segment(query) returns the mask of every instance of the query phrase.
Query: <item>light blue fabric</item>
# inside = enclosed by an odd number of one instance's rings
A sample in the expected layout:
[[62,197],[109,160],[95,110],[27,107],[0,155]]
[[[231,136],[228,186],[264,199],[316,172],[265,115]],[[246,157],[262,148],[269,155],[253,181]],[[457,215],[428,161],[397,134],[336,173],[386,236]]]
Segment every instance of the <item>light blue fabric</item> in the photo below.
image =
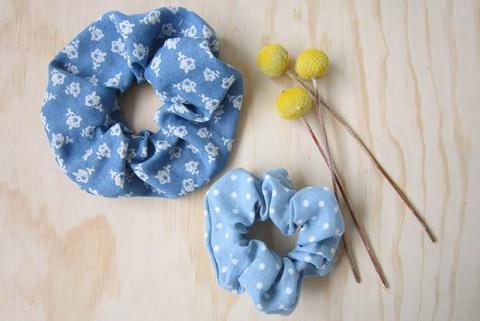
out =
[[[326,276],[334,266],[336,250],[344,231],[344,223],[335,197],[328,187],[307,187],[297,192],[293,188],[287,172],[282,169],[269,171],[260,179],[243,169],[236,169],[224,175],[207,192],[205,200],[206,231],[205,235],[207,248],[215,270],[217,280],[220,286],[235,293],[249,292],[257,308],[267,313],[290,314],[296,306],[301,286],[305,277]],[[264,221],[269,219],[284,235],[291,236],[298,232],[296,247],[283,258],[268,249],[263,241],[246,239],[249,229],[257,220]]]
[[[212,28],[196,14],[183,8],[165,7],[143,14],[127,15],[117,12],[109,12],[94,22],[83,31],[60,52],[49,65],[49,81],[42,108],[42,121],[57,161],[64,172],[83,189],[91,193],[110,197],[123,196],[156,196],[172,198],[186,194],[203,185],[225,166],[233,142],[238,118],[242,103],[243,85],[241,74],[232,67],[218,59],[219,42]],[[155,133],[145,130],[137,135],[133,134],[118,106],[118,98],[134,81],[150,83],[164,104],[155,114],[160,130]]]

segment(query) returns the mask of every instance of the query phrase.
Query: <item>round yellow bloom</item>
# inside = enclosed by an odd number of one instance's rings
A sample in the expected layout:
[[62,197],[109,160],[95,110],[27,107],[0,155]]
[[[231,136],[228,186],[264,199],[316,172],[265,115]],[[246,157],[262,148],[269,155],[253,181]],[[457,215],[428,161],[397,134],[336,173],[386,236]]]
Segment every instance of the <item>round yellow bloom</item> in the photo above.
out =
[[280,45],[275,44],[271,44],[263,47],[258,53],[256,62],[257,66],[261,71],[262,73],[271,78],[277,77],[284,73],[288,67],[289,59],[288,51]]
[[299,118],[306,114],[310,110],[312,106],[313,102],[309,94],[304,88],[300,87],[293,87],[283,91],[277,98],[276,105],[277,111],[282,118],[290,120]]
[[327,70],[329,64],[329,60],[327,55],[324,51],[316,49],[310,49],[301,53],[296,60],[295,67],[295,71],[299,77],[304,79],[309,80],[313,78],[317,78],[323,76]]

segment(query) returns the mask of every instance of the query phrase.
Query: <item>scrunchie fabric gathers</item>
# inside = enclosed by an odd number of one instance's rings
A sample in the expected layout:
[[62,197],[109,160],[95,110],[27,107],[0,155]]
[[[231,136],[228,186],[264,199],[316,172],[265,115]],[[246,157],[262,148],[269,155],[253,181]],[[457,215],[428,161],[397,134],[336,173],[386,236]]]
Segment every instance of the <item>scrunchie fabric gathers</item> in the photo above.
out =
[[[328,187],[308,187],[296,192],[285,170],[275,170],[267,172],[261,179],[242,169],[236,169],[224,175],[207,192],[205,200],[206,231],[205,235],[207,248],[214,267],[217,280],[220,286],[235,293],[248,292],[259,310],[269,313],[282,314],[286,315],[291,313],[297,304],[302,283],[305,277],[324,276],[330,272],[334,265],[337,247],[344,232],[344,222],[335,197]],[[251,226],[257,221],[265,221],[269,219],[284,235],[291,236],[298,232],[296,247],[283,257],[268,249],[264,242],[257,240],[250,240],[245,237]]]
[[[42,121],[57,161],[65,174],[83,189],[94,194],[111,197],[124,196],[156,196],[174,198],[188,193],[203,185],[224,167],[233,143],[238,118],[242,103],[243,85],[241,73],[218,59],[219,42],[212,28],[196,14],[183,8],[169,8],[156,9],[145,14],[126,15],[119,12],[109,12],[86,28],[58,54],[49,65],[49,81],[42,108]],[[118,97],[134,83],[150,82],[163,104],[156,114],[156,121],[161,129],[155,133],[145,130],[136,135],[131,130],[118,106]]]

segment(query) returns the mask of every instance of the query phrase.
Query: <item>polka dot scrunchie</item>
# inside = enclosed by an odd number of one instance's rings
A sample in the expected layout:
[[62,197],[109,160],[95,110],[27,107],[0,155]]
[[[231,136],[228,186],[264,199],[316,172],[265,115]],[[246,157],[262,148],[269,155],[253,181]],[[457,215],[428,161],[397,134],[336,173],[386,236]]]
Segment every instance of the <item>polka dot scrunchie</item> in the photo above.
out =
[[[224,167],[232,146],[242,101],[243,85],[241,74],[217,58],[219,43],[214,31],[196,14],[183,8],[168,8],[155,9],[145,14],[126,15],[119,12],[109,12],[94,22],[83,31],[58,54],[49,65],[49,81],[42,108],[42,121],[58,164],[66,174],[83,189],[91,193],[110,197],[125,196],[156,196],[174,198],[188,193],[203,185]],[[155,114],[160,130],[155,133],[145,130],[136,135],[131,130],[118,106],[118,97],[134,83],[148,81],[164,105]]]
[[[220,286],[235,293],[248,292],[259,310],[269,313],[288,315],[292,312],[298,301],[300,288],[305,277],[326,276],[334,266],[336,250],[344,231],[344,223],[335,197],[327,187],[309,187],[295,192],[286,170],[275,170],[268,172],[260,179],[242,169],[236,169],[223,176],[207,192],[205,202],[206,228],[206,243],[215,271],[217,280]],[[264,221],[269,219],[284,235],[291,236],[298,232],[298,239],[295,247],[283,258],[268,249],[263,241],[246,239],[246,235],[251,227],[257,220]]]

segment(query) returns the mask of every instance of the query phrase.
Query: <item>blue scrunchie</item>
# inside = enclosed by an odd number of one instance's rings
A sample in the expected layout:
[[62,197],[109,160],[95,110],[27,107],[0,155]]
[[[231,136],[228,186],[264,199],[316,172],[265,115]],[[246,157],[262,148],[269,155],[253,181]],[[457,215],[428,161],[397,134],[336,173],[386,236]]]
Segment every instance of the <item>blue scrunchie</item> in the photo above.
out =
[[[43,104],[42,121],[58,163],[65,173],[83,189],[91,193],[110,197],[123,196],[158,196],[172,198],[191,192],[204,184],[224,167],[231,149],[242,102],[243,84],[240,73],[217,58],[219,42],[213,30],[196,14],[183,8],[168,8],[154,10],[145,14],[125,15],[119,12],[108,12],[83,31],[59,53],[49,65],[49,81]],[[145,130],[137,135],[133,134],[118,106],[118,97],[135,81],[140,83],[146,81],[151,84],[164,104],[156,113],[156,120],[161,130],[155,133]]]
[[[285,170],[268,171],[260,180],[244,169],[236,169],[223,176],[207,192],[205,200],[206,232],[206,244],[215,270],[217,281],[221,287],[236,293],[249,292],[258,309],[267,313],[290,314],[297,304],[300,289],[305,277],[323,276],[330,272],[334,265],[336,251],[344,230],[344,223],[336,199],[327,187],[309,187],[296,192]],[[263,241],[246,239],[245,235],[256,220],[265,221],[270,219],[284,235],[291,236],[299,229],[296,247],[283,258],[268,249]]]

